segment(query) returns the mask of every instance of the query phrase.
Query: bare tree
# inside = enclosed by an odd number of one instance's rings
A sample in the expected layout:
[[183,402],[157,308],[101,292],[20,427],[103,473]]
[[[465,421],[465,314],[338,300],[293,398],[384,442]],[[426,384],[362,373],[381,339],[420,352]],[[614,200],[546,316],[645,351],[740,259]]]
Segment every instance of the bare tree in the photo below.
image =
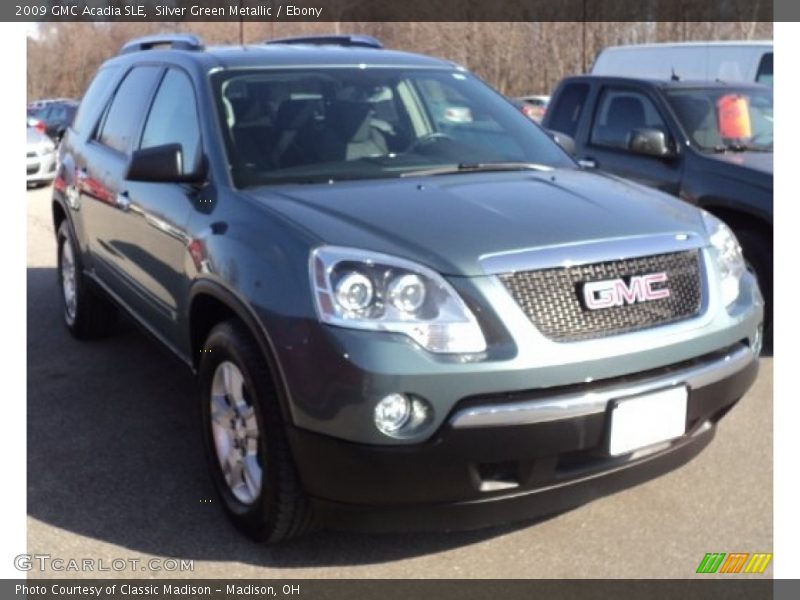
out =
[[[358,15],[369,18],[370,0],[340,0],[332,6],[336,22],[288,22],[282,21],[138,23],[49,23],[40,25],[37,36],[27,39],[29,100],[57,96],[80,97],[92,76],[102,62],[117,52],[124,42],[134,36],[161,31],[197,33],[209,44],[240,43],[240,28],[245,43],[259,43],[270,38],[328,33],[364,33],[380,38],[387,47],[435,55],[464,65],[504,93],[511,95],[548,93],[562,77],[584,72],[603,48],[610,45],[653,42],[695,40],[772,39],[772,22],[722,22],[690,23],[673,20],[681,14],[679,1],[649,22],[481,22],[377,22],[351,21]],[[614,4],[587,2],[587,16],[614,16]],[[753,15],[757,15],[762,0],[752,0]]]

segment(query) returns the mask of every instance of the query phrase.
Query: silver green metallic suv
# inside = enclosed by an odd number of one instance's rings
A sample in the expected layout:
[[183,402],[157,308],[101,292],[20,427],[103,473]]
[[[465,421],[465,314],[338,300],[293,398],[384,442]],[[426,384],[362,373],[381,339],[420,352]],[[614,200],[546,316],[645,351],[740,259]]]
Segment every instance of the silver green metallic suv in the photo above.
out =
[[295,535],[314,523],[382,529],[475,527],[557,512],[670,470],[696,455],[712,438],[716,423],[746,391],[756,376],[763,302],[754,279],[744,266],[738,241],[721,221],[674,198],[614,177],[582,170],[547,134],[500,95],[462,68],[440,59],[384,50],[370,38],[345,36],[286,40],[257,46],[205,48],[191,35],[135,39],[101,67],[61,145],[53,208],[64,319],[75,337],[88,338],[110,332],[120,308],[198,373],[208,463],[225,507],[238,526],[254,538],[274,541]]

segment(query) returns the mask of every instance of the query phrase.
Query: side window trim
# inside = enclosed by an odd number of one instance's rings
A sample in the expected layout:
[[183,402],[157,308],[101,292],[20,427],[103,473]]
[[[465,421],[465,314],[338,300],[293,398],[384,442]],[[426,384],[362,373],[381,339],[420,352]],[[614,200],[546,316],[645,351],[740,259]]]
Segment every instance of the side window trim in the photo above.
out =
[[142,139],[154,106],[167,74],[172,66],[168,66],[162,70],[154,87],[153,93],[151,95],[140,126],[136,136],[132,144],[132,149],[137,150],[141,148]]
[[198,96],[197,91],[192,78],[188,72],[180,65],[164,65],[163,70],[159,77],[149,101],[149,103],[137,135],[132,146],[135,149],[140,149],[143,139],[145,130],[160,90],[170,70],[174,70],[186,78],[192,91],[194,99],[194,112],[195,120],[199,137],[199,152],[201,156],[204,152],[203,133],[200,120]]

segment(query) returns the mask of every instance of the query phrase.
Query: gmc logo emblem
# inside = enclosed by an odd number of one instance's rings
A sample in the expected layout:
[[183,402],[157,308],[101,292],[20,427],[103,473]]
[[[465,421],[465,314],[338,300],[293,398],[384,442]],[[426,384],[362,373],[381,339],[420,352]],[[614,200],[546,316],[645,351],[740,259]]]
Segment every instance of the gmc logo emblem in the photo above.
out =
[[594,310],[667,298],[671,295],[668,288],[652,289],[655,284],[667,282],[667,273],[661,272],[646,275],[630,277],[630,282],[626,283],[623,279],[618,279],[590,282],[585,283],[583,287],[583,297],[586,307],[590,310]]

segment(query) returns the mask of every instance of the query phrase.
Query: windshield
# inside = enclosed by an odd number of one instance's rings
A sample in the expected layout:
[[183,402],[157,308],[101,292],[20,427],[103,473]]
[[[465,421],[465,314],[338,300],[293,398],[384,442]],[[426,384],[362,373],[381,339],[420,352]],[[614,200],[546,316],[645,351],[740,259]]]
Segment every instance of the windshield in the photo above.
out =
[[491,163],[504,163],[503,170],[508,170],[511,163],[519,163],[521,168],[532,163],[549,167],[575,167],[574,163],[547,135],[494,90],[467,73],[441,69],[359,68],[323,68],[288,70],[227,70],[212,77],[235,185],[240,187],[289,182],[301,183],[338,180],[398,177],[416,172],[434,174],[437,167],[479,166],[491,170]]
[[708,151],[773,151],[773,99],[771,89],[757,90],[753,88],[738,89],[725,87],[719,88],[672,90],[667,93],[669,101],[689,138],[697,145]]

